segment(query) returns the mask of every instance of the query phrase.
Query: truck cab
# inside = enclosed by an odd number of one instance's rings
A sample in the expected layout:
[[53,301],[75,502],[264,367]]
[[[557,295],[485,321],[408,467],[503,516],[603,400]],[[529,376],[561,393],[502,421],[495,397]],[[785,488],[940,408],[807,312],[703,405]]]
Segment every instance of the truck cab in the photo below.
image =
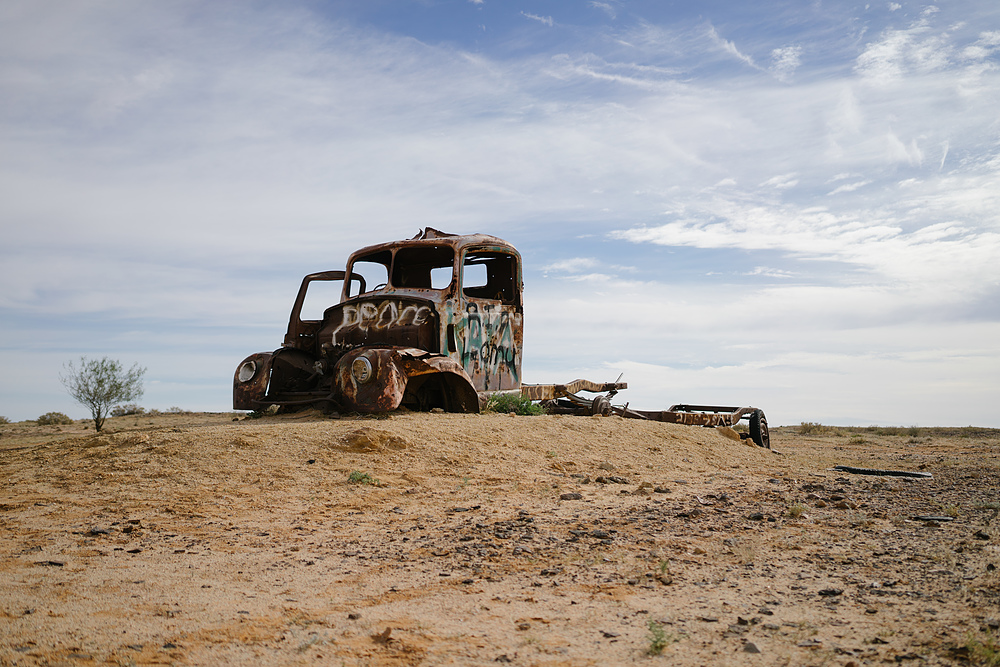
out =
[[[294,301],[282,348],[252,355],[240,364],[234,376],[234,409],[259,411],[271,405],[290,407],[317,404],[359,412],[386,412],[402,407],[417,410],[438,408],[453,412],[479,412],[481,394],[520,389],[523,320],[521,258],[515,248],[501,239],[486,235],[454,235],[427,228],[411,239],[366,247],[351,254],[344,271],[328,271],[306,275]],[[330,292],[330,287],[339,288],[339,302],[316,312],[306,312],[317,291]]]

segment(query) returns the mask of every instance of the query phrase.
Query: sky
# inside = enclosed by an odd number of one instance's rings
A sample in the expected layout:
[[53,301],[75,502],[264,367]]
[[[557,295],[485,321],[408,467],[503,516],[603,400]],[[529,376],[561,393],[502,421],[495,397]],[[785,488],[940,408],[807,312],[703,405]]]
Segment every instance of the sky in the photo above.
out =
[[1000,8],[996,0],[920,2],[565,0],[296,0],[244,2],[6,0],[0,4],[0,303],[0,416],[23,421],[53,410],[86,418],[58,381],[67,360],[107,356],[146,367],[145,408],[230,411],[232,374],[245,355],[279,348],[298,283],[305,273],[340,268],[358,247],[412,236],[423,227],[500,236],[517,246],[525,259],[524,381],[623,380],[631,386],[616,399],[645,410],[689,402],[761,407],[772,425],[812,422],[842,425],[1000,425]]

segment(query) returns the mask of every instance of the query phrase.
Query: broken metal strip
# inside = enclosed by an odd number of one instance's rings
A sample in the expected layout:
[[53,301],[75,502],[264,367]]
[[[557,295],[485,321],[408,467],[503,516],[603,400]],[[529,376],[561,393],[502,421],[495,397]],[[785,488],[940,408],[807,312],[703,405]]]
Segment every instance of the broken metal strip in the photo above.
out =
[[578,379],[566,384],[553,384],[549,385],[537,384],[521,384],[521,395],[534,401],[551,400],[564,397],[584,391],[596,393],[601,393],[622,390],[628,387],[626,382],[597,383],[582,379]]

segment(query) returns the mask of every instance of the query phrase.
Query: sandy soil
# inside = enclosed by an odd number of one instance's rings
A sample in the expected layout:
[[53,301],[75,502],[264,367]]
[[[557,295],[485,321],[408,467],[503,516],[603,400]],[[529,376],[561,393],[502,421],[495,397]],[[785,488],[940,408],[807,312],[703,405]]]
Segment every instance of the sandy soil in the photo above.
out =
[[[773,431],[774,453],[733,441],[715,430],[601,417],[415,414],[336,420],[308,413],[234,422],[231,415],[172,415],[113,418],[100,436],[82,427],[1,426],[0,438],[0,665],[177,664],[512,665],[743,665],[990,664],[1000,613],[999,433],[995,431],[879,435],[854,432],[799,435],[794,428]],[[844,474],[829,469],[835,464],[931,472],[934,478],[917,480]],[[914,519],[929,514],[952,521]]]

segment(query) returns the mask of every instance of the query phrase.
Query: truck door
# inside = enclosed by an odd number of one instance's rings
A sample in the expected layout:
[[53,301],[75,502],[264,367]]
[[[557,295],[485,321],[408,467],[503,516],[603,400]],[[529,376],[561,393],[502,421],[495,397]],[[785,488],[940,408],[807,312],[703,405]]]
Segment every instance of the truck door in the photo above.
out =
[[458,344],[462,364],[478,391],[517,389],[520,385],[522,342],[522,317],[520,261],[516,253],[504,249],[474,248],[464,252],[461,270],[461,325],[458,329]]

